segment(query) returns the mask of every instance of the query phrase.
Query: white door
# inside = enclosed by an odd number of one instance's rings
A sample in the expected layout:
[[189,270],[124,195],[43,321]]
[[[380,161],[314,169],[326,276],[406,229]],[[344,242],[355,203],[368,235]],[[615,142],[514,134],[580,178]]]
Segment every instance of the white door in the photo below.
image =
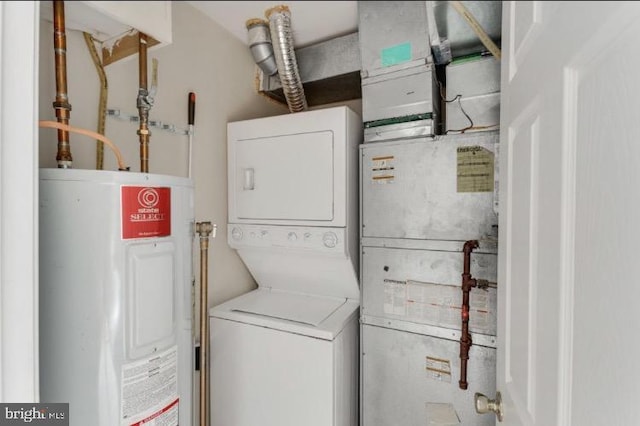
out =
[[0,1],[0,246],[0,402],[37,402],[39,398],[38,317],[38,132],[37,128],[39,27],[40,19],[39,2],[24,1],[18,2]]
[[330,130],[300,134],[285,135],[235,141],[235,192],[231,197],[235,203],[234,208],[238,218],[249,220],[330,221],[334,219],[334,180],[334,145],[333,134]]
[[640,163],[640,2],[520,2],[504,2],[502,71],[500,257],[499,278],[499,341],[497,387],[503,396],[504,424],[546,426],[637,425],[640,396],[640,341],[637,336],[640,329],[640,286],[636,271],[639,259]]

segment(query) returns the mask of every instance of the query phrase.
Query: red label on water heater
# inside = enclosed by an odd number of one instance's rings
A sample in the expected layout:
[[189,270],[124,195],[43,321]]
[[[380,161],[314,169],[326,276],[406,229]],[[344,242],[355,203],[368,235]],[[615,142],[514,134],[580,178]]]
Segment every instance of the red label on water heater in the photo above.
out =
[[128,239],[158,237],[168,236],[171,235],[171,189],[167,187],[152,187],[124,186],[121,189],[122,213],[122,239]]

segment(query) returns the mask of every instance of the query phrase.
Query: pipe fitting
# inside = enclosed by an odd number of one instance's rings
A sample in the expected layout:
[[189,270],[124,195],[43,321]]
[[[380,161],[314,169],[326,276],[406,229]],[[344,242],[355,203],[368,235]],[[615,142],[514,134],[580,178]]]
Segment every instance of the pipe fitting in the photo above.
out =
[[200,237],[201,240],[205,240],[209,238],[212,233],[213,233],[216,226],[214,225],[210,222],[198,222],[196,225],[196,232]]
[[140,88],[138,92],[136,103],[137,109],[139,109],[141,112],[148,113],[152,107],[154,103],[154,99],[150,94],[147,89]]
[[466,241],[463,246],[463,253],[468,254],[466,253],[471,253],[474,249],[479,247],[479,242],[476,240],[468,240],[470,241]]

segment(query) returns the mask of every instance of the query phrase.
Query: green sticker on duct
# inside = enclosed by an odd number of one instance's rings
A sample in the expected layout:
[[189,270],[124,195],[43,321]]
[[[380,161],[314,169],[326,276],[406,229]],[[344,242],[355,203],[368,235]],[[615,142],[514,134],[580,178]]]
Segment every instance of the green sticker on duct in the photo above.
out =
[[381,55],[382,67],[390,66],[399,64],[410,61],[412,58],[412,50],[411,43],[404,43],[398,45],[389,47],[382,50]]

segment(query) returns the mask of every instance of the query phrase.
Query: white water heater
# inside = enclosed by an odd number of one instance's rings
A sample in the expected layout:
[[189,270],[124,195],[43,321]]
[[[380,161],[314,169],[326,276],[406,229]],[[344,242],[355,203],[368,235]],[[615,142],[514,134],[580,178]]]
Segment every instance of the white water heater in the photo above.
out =
[[41,169],[39,194],[40,300],[40,391],[42,402],[69,402],[71,426],[191,425],[193,357],[192,332],[192,252],[194,213],[193,187],[190,179],[139,173],[84,170]]

